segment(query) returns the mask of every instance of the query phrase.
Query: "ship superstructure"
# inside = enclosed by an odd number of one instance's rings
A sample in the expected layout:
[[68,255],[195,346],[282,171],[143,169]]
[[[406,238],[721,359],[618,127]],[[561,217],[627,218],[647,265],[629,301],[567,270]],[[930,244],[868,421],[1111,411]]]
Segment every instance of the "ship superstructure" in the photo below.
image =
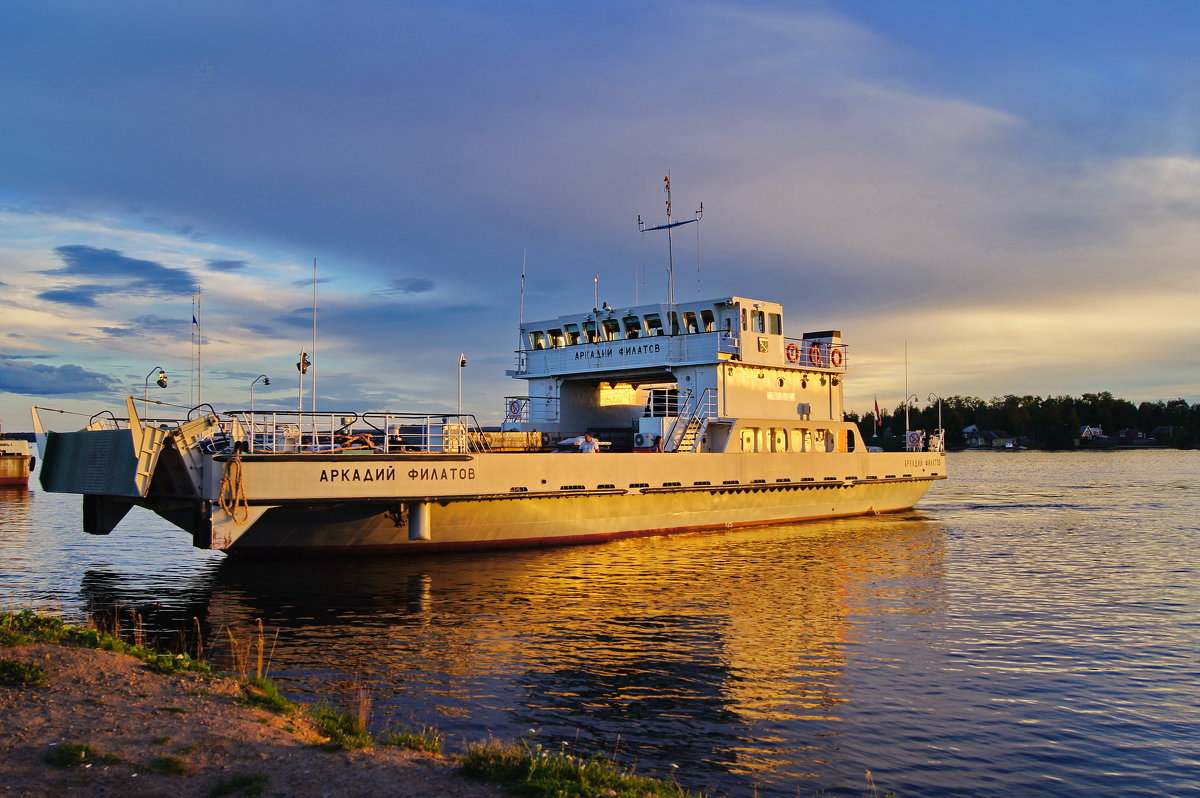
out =
[[604,305],[589,312],[521,326],[525,344],[517,369],[508,373],[529,383],[528,395],[508,397],[506,428],[535,429],[558,435],[590,430],[611,436],[618,448],[654,449],[657,440],[665,452],[848,452],[858,447],[855,425],[844,422],[842,380],[849,363],[839,330],[809,332],[798,338],[785,337],[782,305],[739,297],[676,304],[656,304],[620,309]]

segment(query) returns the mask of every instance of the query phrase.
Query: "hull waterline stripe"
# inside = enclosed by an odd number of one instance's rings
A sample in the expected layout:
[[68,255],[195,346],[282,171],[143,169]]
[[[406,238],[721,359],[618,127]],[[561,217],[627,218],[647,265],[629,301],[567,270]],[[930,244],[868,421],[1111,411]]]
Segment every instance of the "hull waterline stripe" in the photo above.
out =
[[418,495],[414,494],[366,497],[343,497],[280,499],[248,499],[247,504],[253,506],[321,505],[371,503],[424,502],[441,503],[485,501],[574,498],[591,496],[687,493],[707,492],[711,494],[726,493],[773,492],[801,490],[848,488],[863,485],[927,482],[946,479],[945,475],[924,477],[883,479],[862,479],[849,482],[804,482],[664,487],[648,487],[634,490],[616,489],[549,491],[454,495]]

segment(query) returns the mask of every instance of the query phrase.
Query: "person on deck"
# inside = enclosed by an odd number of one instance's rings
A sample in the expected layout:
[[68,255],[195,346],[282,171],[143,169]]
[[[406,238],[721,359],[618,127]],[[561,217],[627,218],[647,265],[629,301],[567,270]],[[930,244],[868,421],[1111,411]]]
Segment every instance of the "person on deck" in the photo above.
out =
[[583,438],[579,443],[580,451],[582,453],[597,453],[599,450],[599,441],[592,436],[590,432],[586,432]]

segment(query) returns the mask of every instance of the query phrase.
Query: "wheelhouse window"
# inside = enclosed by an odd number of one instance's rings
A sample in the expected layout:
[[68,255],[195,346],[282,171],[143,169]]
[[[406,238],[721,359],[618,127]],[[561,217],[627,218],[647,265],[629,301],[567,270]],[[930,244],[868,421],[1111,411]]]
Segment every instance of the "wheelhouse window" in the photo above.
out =
[[699,329],[697,322],[697,317],[695,312],[691,311],[685,311],[684,314],[685,332],[689,334],[698,333]]
[[621,336],[620,325],[616,319],[605,319],[602,323],[605,340],[609,341],[618,340]]
[[777,335],[782,335],[783,331],[782,324],[782,316],[778,313],[768,313],[769,333]]
[[623,317],[623,321],[627,338],[637,338],[641,336],[641,321],[639,317],[635,315]]
[[561,348],[565,346],[565,339],[561,329],[551,329],[547,331],[549,343],[552,348]]
[[596,322],[590,320],[583,323],[583,327],[587,342],[592,343],[598,343],[601,339]]
[[535,350],[541,350],[546,348],[546,340],[543,331],[532,331],[529,333],[531,346]]
[[713,310],[709,309],[703,309],[701,312],[701,318],[705,332],[711,332],[715,331],[715,316]]
[[669,315],[671,331],[670,335],[679,335],[681,329],[678,314],[674,311],[670,311]]
[[580,332],[579,325],[575,324],[566,324],[564,327],[567,345],[571,347],[580,343]]
[[644,317],[647,335],[652,336],[659,336],[663,335],[663,327],[660,315],[656,313],[648,314]]
[[751,331],[758,333],[765,333],[765,312],[760,310],[751,310]]

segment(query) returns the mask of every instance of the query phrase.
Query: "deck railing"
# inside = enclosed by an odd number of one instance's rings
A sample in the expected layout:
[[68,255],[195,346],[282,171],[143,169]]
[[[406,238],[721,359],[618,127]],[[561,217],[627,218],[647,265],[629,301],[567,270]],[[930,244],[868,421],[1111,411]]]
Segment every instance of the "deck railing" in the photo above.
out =
[[482,428],[473,414],[424,414],[383,412],[367,413],[341,412],[319,413],[288,411],[259,412],[233,411],[225,415],[237,421],[243,431],[241,439],[247,452],[311,453],[348,451],[466,453],[486,451],[488,447]]
[[[173,417],[138,418],[139,427],[156,429],[169,434],[191,425],[187,440],[209,452],[314,453],[347,451],[457,453],[472,453],[489,450],[487,439],[475,416],[470,414],[376,412],[366,413],[346,412],[252,411],[240,410],[218,413],[208,404],[189,409],[171,405]],[[131,429],[131,418],[104,411],[88,418],[85,429],[92,431]],[[34,407],[37,429],[43,428],[37,413],[70,413],[66,411]],[[192,423],[202,418],[211,420],[199,429]]]
[[510,396],[505,396],[504,401],[504,420],[505,424],[514,423],[555,424],[559,421],[560,400],[556,397]]

